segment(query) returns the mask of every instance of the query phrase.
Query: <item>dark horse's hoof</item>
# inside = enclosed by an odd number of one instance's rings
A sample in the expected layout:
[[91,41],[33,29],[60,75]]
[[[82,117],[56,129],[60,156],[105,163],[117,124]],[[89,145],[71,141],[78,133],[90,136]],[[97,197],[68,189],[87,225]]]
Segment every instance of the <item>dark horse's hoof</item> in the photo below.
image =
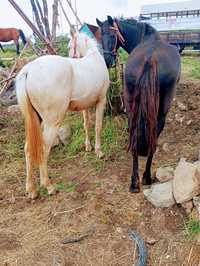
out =
[[152,180],[150,179],[143,178],[142,183],[144,185],[151,185],[152,184]]
[[140,188],[138,187],[134,187],[130,186],[129,191],[131,193],[139,193],[140,192]]

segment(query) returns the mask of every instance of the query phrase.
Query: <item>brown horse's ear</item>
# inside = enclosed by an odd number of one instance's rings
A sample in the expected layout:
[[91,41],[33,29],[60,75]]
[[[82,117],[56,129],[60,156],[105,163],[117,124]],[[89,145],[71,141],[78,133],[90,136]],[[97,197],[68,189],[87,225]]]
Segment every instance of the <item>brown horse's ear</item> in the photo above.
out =
[[107,19],[110,25],[113,26],[114,22],[112,17],[111,16],[107,16]]
[[102,28],[103,22],[101,22],[97,17],[96,19],[97,24],[100,28],[101,26]]

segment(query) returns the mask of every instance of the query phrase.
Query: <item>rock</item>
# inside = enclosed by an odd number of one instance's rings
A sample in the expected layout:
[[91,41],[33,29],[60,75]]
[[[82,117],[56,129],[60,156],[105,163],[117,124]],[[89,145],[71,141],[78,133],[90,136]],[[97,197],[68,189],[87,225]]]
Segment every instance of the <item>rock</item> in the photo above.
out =
[[182,103],[181,102],[177,102],[178,108],[182,111],[187,111],[187,107]]
[[149,201],[156,207],[169,207],[175,204],[175,202],[172,191],[172,180],[169,181],[164,183],[159,183],[152,185],[152,187],[143,191],[144,195],[148,201]]
[[62,144],[66,146],[67,144],[68,146],[69,142],[71,135],[71,126],[70,128],[69,124],[65,124],[65,125],[60,127],[58,131],[58,137]]
[[154,239],[154,238],[147,237],[145,240],[146,243],[150,245],[153,245],[159,241],[158,239]]
[[188,120],[186,124],[189,126],[190,124],[191,126],[192,121],[193,120]]
[[175,117],[175,119],[176,121],[181,123],[182,125],[184,118],[185,120],[185,116],[181,116],[180,114],[176,114]]
[[197,168],[200,173],[200,161],[198,161],[200,160],[196,161],[192,164],[197,167]]
[[187,214],[190,214],[192,212],[193,208],[193,202],[194,201],[190,200],[186,202],[184,202],[181,204],[182,206],[185,210]]
[[169,147],[169,143],[164,143],[162,147],[163,151],[165,152],[169,152],[170,151]]
[[156,178],[161,182],[165,182],[172,179],[174,175],[174,169],[171,167],[161,167],[157,169],[156,174]]
[[190,200],[195,196],[197,196],[200,192],[200,172],[198,167],[194,164],[185,161],[185,159],[181,159],[176,168],[174,173],[173,184],[173,191],[174,197],[177,203],[182,203]]
[[15,104],[17,105],[13,105],[9,106],[7,110],[9,114],[10,113],[12,115],[18,114],[17,115],[21,113],[19,106],[20,105]]
[[197,212],[198,218],[200,221],[200,194],[199,196],[193,197],[193,203]]

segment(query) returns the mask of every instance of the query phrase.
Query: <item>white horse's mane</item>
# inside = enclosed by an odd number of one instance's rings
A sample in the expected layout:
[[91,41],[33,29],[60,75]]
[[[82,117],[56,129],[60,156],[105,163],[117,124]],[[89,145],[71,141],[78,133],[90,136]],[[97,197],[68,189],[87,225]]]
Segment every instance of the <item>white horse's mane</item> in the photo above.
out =
[[98,44],[96,40],[95,39],[90,37],[86,34],[82,32],[78,33],[77,34],[77,40],[82,40],[85,41],[86,39],[90,48],[98,48]]

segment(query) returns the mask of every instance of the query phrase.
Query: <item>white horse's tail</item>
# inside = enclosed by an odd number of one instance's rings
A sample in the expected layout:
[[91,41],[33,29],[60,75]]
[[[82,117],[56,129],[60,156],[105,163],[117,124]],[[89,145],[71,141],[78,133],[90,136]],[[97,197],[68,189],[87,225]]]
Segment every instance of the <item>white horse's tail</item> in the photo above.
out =
[[16,91],[18,103],[23,114],[25,119],[25,128],[26,140],[27,150],[30,157],[30,159],[33,164],[38,165],[43,161],[43,142],[41,126],[40,119],[38,114],[31,103],[30,99],[26,90],[26,81],[28,73],[28,72],[22,70],[18,75],[16,81]]

